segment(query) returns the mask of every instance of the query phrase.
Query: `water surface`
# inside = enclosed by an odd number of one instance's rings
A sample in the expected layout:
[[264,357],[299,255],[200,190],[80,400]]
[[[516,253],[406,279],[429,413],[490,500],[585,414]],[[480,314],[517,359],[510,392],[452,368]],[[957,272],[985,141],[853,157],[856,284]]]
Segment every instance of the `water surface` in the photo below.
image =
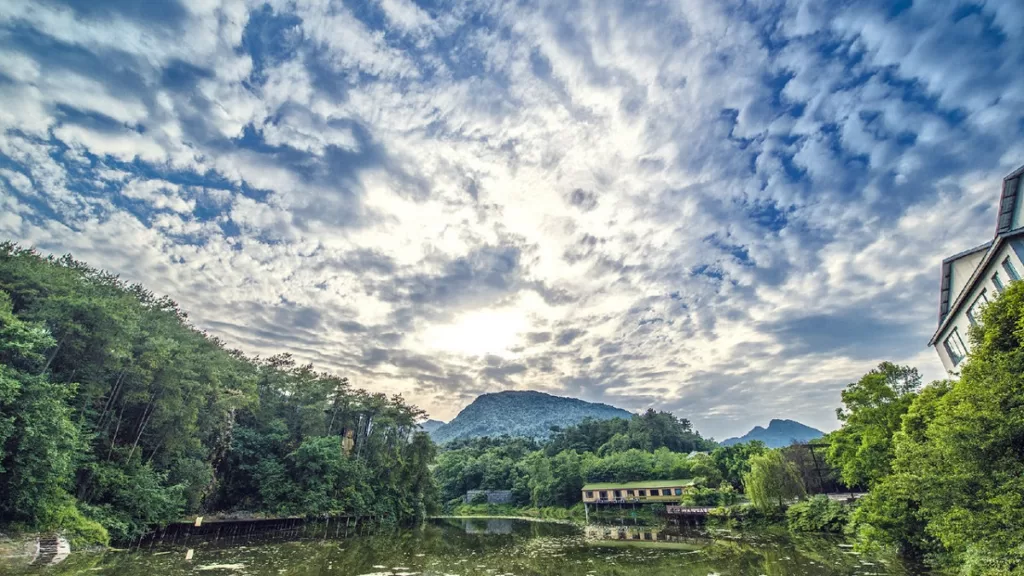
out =
[[[215,539],[178,538],[173,541],[143,543],[129,551],[74,554],[60,565],[44,567],[7,567],[9,572],[20,575],[51,574],[96,574],[114,576],[167,576],[189,574],[328,576],[500,576],[747,576],[905,576],[922,573],[893,560],[859,556],[839,540],[746,535],[742,537],[725,532],[667,531],[637,527],[576,526],[501,519],[474,519],[470,520],[436,520],[419,527],[388,530],[309,526],[297,532],[258,536],[246,535]],[[193,559],[185,560],[186,550],[193,549]]]

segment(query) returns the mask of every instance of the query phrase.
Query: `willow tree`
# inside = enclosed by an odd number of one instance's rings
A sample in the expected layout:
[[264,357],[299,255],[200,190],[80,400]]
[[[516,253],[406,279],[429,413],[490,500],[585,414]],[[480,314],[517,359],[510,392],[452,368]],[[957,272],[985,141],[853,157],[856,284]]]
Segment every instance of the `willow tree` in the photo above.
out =
[[772,450],[750,458],[750,472],[744,475],[744,485],[746,494],[757,508],[768,511],[782,509],[787,501],[801,497],[806,493],[799,472],[794,464],[783,457],[781,451]]

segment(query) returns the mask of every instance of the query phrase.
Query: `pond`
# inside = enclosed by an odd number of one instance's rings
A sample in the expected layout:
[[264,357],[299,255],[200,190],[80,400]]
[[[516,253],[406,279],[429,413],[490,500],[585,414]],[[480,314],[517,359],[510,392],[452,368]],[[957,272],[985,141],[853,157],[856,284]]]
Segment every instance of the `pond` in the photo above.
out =
[[[415,528],[381,530],[310,526],[298,531],[276,534],[199,540],[195,538],[148,542],[126,551],[95,553],[75,553],[57,566],[0,567],[0,572],[21,575],[100,574],[106,576],[165,576],[189,574],[328,576],[556,576],[712,576],[848,576],[859,575],[888,576],[921,574],[920,570],[905,566],[892,559],[861,556],[840,540],[744,534],[743,538],[731,533],[635,527],[595,526],[580,527],[562,524],[479,518],[434,520]],[[193,549],[192,559],[186,560],[186,550]]]

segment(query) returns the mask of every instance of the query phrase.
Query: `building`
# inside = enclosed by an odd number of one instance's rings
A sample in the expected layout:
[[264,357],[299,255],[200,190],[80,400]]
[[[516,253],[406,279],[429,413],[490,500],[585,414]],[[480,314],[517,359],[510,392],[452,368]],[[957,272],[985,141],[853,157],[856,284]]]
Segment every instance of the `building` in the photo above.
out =
[[464,497],[464,502],[467,504],[481,503],[494,504],[511,504],[513,500],[511,490],[468,490]]
[[1004,178],[999,201],[996,225],[993,239],[983,244],[947,258],[942,261],[938,326],[928,345],[935,348],[946,370],[954,373],[969,353],[968,329],[979,322],[980,309],[1011,282],[1018,280],[1024,272],[1024,211],[1021,206],[1024,195],[1024,165]]
[[694,480],[661,480],[654,481],[623,483],[594,483],[585,485],[582,489],[582,499],[584,503],[604,504],[666,502],[677,503],[685,492],[693,486]]

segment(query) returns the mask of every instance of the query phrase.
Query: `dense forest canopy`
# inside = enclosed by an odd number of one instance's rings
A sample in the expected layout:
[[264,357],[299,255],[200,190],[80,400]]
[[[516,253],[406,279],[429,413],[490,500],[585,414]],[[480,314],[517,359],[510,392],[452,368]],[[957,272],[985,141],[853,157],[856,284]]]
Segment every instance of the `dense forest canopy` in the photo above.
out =
[[[425,514],[434,497],[429,468],[435,446],[415,425],[424,413],[400,399],[353,389],[346,379],[298,365],[286,355],[263,359],[249,358],[193,327],[174,302],[68,257],[46,257],[6,242],[0,249],[0,523],[69,531],[91,540],[105,540],[104,529],[119,540],[139,535],[150,527],[196,513],[223,510],[297,514],[348,513],[397,520]],[[351,453],[346,453],[344,436],[352,437]]]
[[579,502],[581,488],[588,482],[695,478],[702,485],[718,486],[725,480],[739,484],[743,470],[730,461],[729,456],[747,447],[719,448],[693,431],[689,422],[667,413],[650,410],[630,419],[590,420],[556,431],[543,445],[532,439],[508,437],[466,440],[449,443],[438,457],[435,473],[442,499],[448,501],[459,498],[469,490],[511,490],[515,504],[527,506],[571,506]]

